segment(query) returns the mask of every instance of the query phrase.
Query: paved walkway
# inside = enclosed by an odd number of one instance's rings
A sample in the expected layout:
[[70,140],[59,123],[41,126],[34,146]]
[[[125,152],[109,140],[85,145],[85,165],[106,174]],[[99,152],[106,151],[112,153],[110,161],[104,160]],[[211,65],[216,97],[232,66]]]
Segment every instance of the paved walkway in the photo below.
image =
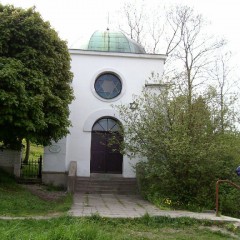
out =
[[[240,227],[240,219],[224,216],[217,217],[212,213],[199,213],[184,211],[179,211],[161,210],[156,207],[147,201],[143,200],[140,196],[136,195],[127,195],[105,194],[85,194],[75,193],[73,206],[69,212],[69,215],[78,217],[85,216],[90,216],[94,214],[98,214],[103,217],[116,218],[131,218],[140,217],[147,213],[151,216],[165,216],[174,218],[183,217],[188,217],[197,219],[201,219],[217,221],[233,222],[236,226]],[[17,217],[4,216],[0,216],[0,219],[8,220],[17,219],[49,219],[61,216],[58,214],[49,214],[51,215],[39,216]]]
[[197,213],[185,211],[173,211],[161,210],[156,207],[147,201],[143,200],[140,196],[136,195],[126,195],[104,194],[88,194],[74,193],[74,202],[69,214],[73,216],[90,216],[93,214],[98,214],[103,217],[107,217],[116,218],[114,217],[123,218],[131,218],[140,217],[147,213],[151,216],[168,216],[173,218],[180,217],[189,217],[198,219],[202,219],[219,221],[223,221],[236,222],[240,227],[240,219],[233,218],[224,216],[217,217],[212,213]]

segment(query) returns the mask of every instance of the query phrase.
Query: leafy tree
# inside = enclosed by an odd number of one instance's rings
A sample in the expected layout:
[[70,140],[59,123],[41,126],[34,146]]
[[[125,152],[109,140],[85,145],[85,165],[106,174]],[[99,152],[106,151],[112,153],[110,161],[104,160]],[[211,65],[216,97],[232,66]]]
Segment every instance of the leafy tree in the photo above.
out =
[[[133,111],[127,106],[119,106],[118,110],[125,123],[125,127],[123,132],[125,141],[122,151],[127,155],[140,157],[142,161],[138,164],[136,170],[142,193],[149,199],[161,204],[170,202],[176,207],[182,204],[186,207],[195,206],[213,208],[215,183],[218,178],[227,178],[239,182],[235,175],[235,169],[239,164],[239,151],[240,139],[239,132],[235,127],[237,116],[235,108],[236,104],[236,95],[232,93],[231,85],[229,80],[233,81],[228,63],[230,59],[229,54],[222,55],[226,41],[218,39],[206,30],[207,23],[202,15],[196,14],[191,7],[178,5],[166,10],[160,6],[150,10],[148,15],[146,6],[138,7],[134,4],[126,4],[122,11],[126,24],[120,27],[123,31],[146,48],[147,52],[156,53],[163,52],[168,55],[163,76],[160,84],[161,88],[150,91],[146,88],[141,96],[136,97],[135,101],[138,107]],[[221,205],[229,212],[236,215],[236,209],[240,207],[238,201],[240,194],[224,189],[226,196],[225,202],[231,203],[226,208],[226,204]],[[151,79],[151,82],[159,83],[159,79]],[[161,13],[162,9],[166,13]],[[230,200],[226,200],[230,195]]]
[[25,138],[35,143],[39,143],[45,145],[49,144],[51,140],[58,140],[68,133],[68,128],[71,122],[68,120],[69,112],[68,106],[73,98],[73,93],[70,85],[72,78],[72,74],[70,71],[70,57],[66,43],[59,38],[57,32],[51,28],[50,24],[42,19],[39,13],[32,8],[26,10],[8,5],[4,6],[0,3],[0,110],[0,140],[5,146],[18,149],[21,147],[22,138]]
[[155,201],[159,201],[162,199],[171,199],[172,203],[174,207],[181,207],[182,204],[189,207],[194,206],[214,208],[214,189],[217,178],[223,178],[234,179],[239,153],[240,136],[237,132],[229,131],[221,132],[219,127],[214,121],[212,115],[212,109],[208,104],[208,98],[204,96],[199,96],[192,99],[191,112],[191,125],[189,125],[188,95],[176,95],[172,87],[166,87],[158,94],[152,93],[145,89],[142,96],[136,98],[135,101],[138,107],[134,111],[125,106],[119,106],[118,109],[125,123],[124,134],[125,141],[123,150],[132,157],[135,156],[141,156],[142,161],[137,165],[137,174],[141,187],[141,191],[146,197]]
[[233,75],[233,68],[231,68],[229,63],[231,59],[231,53],[229,52],[225,53],[221,52],[219,56],[217,56],[214,62],[212,69],[208,72],[209,76],[213,81],[209,88],[209,92],[211,103],[218,111],[216,112],[215,121],[219,121],[219,126],[222,132],[230,127],[232,122],[236,121],[237,113],[236,109],[237,94],[235,90],[238,85],[238,81],[234,80],[235,78]]

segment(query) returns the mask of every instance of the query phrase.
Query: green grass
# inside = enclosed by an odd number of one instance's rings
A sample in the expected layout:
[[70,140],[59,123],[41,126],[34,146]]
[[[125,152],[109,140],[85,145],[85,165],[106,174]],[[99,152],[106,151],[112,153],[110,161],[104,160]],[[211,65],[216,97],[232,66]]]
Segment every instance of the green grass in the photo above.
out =
[[233,233],[228,231],[225,233],[220,232],[220,229],[226,229],[226,225],[221,225],[218,231],[213,231],[208,228],[213,226],[208,222],[202,222],[186,218],[173,219],[166,217],[145,217],[137,219],[113,219],[101,218],[97,216],[85,218],[62,217],[48,220],[34,220],[30,219],[26,220],[0,220],[0,239],[3,240],[7,239],[12,240],[16,239],[49,240],[75,240],[79,239],[90,240],[116,240],[155,239],[180,239],[184,240],[191,239],[200,239],[204,240],[213,239],[232,239],[231,233],[237,237],[240,237],[239,230],[237,230]]
[[[23,220],[0,220],[0,240],[23,240],[27,239],[36,240],[75,240],[79,239],[88,240],[111,240],[109,239],[120,240],[151,239],[155,240],[160,239],[180,239],[184,240],[193,239],[232,239],[234,236],[240,239],[240,230],[232,224],[214,223],[207,221],[203,221],[187,218],[172,219],[167,217],[150,217],[147,215],[141,218],[131,219],[114,219],[102,218],[96,215],[90,217],[80,218],[66,216],[44,220],[25,219]],[[14,179],[7,174],[0,170],[0,215],[15,216],[22,216],[45,215],[55,212],[66,212],[72,204],[72,199],[70,195],[59,201],[44,201],[33,195],[19,185],[15,183]],[[56,189],[50,186],[49,191],[56,191]],[[213,232],[213,226],[215,229]]]
[[[35,159],[37,160],[41,154],[42,155],[43,155],[44,149],[42,145],[38,145],[31,143],[30,148],[29,160],[30,159]],[[26,148],[27,147],[23,148],[23,156],[22,154],[23,158],[24,158],[26,150]],[[26,140],[25,142],[25,138],[23,141],[23,145],[26,146]]]
[[58,212],[65,212],[70,209],[72,202],[72,196],[70,195],[63,197],[57,201],[49,201],[41,199],[39,197],[32,194],[27,190],[20,185],[15,183],[14,179],[4,172],[5,171],[0,170],[0,215],[15,216],[41,215],[43,215]]

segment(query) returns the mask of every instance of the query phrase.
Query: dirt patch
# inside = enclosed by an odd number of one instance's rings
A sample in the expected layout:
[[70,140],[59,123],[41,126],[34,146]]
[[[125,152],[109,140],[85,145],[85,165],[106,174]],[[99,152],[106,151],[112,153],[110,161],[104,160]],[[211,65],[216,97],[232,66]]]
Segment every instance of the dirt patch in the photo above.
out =
[[35,195],[44,200],[49,201],[57,201],[62,199],[67,193],[64,191],[59,191],[53,190],[49,191],[45,185],[35,184],[30,184],[32,185],[23,184],[25,185],[20,185],[22,186],[26,189],[30,191],[33,195]]

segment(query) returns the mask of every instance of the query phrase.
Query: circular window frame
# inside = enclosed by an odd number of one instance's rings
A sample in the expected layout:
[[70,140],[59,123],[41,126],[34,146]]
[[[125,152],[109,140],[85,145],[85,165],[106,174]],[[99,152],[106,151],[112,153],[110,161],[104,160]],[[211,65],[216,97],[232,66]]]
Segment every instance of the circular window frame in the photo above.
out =
[[[113,102],[119,100],[124,94],[126,89],[125,88],[125,82],[123,76],[114,69],[109,69],[103,69],[95,73],[92,79],[91,84],[91,90],[94,96],[98,99],[104,102]],[[120,80],[122,87],[121,92],[115,97],[110,99],[106,99],[102,97],[99,95],[98,94],[95,89],[95,83],[98,78],[102,75],[104,75],[105,74],[110,74],[114,75]]]

